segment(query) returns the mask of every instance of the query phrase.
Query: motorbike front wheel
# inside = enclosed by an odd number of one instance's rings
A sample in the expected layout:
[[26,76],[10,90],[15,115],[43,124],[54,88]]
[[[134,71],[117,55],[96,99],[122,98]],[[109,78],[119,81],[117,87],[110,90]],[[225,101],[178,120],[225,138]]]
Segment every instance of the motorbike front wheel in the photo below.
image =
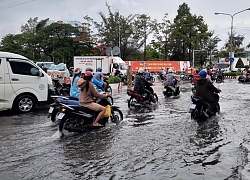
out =
[[107,100],[112,106],[113,104],[113,100],[112,96],[107,96]]
[[59,110],[58,108],[54,108],[51,114],[51,121],[54,122],[55,122],[56,118],[57,114],[58,116]]
[[111,96],[112,94],[112,89],[110,85],[108,85],[108,87],[106,89],[106,93],[110,94]]
[[116,123],[118,123],[122,121],[123,119],[123,112],[122,114],[121,110],[117,109],[112,109],[111,112],[111,117],[110,115],[111,121],[111,122]]
[[154,94],[153,97],[156,102],[158,102],[158,98],[157,94]]

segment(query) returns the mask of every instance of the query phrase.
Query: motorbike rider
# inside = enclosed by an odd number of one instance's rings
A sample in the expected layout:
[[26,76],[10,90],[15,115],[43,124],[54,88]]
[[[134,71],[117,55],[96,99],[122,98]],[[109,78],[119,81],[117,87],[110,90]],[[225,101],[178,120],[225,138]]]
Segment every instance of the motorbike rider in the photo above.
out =
[[217,73],[217,78],[219,79],[224,80],[224,74],[220,68]]
[[161,80],[164,80],[165,78],[166,72],[162,67],[162,69],[159,75]]
[[103,80],[104,76],[102,72],[102,68],[100,67],[98,67],[96,73],[95,71],[94,76],[98,81],[103,82]]
[[201,76],[199,75],[200,69],[198,68],[196,68],[195,72],[193,74],[193,80],[192,84],[195,84],[196,80]]
[[165,83],[169,86],[172,87],[170,86],[175,87],[178,81],[174,74],[172,69],[170,67],[168,70],[168,74],[166,74],[166,79]]
[[99,104],[95,103],[94,98],[101,98],[103,99],[107,97],[109,95],[107,94],[102,94],[98,92],[92,83],[92,81],[93,75],[91,71],[87,71],[84,73],[84,77],[79,80],[77,84],[81,91],[80,92],[79,102],[81,106],[83,106],[95,111],[99,112],[95,120],[92,125],[95,126],[102,126],[99,122],[99,121],[103,116],[105,114],[106,108],[103,106]]
[[205,70],[202,70],[199,72],[200,78],[197,79],[195,83],[196,94],[194,95],[199,96],[205,101],[211,105],[211,107],[215,107],[215,106],[219,101],[219,96],[214,94],[216,93],[220,93],[221,91],[220,89],[215,87],[211,81],[207,78],[207,74]]
[[143,73],[144,71],[141,67],[138,71],[138,72],[135,77],[134,90],[136,92],[142,96],[145,92],[147,94],[145,98],[144,99],[145,101],[149,103],[151,101],[155,103],[155,101],[153,97],[153,90],[150,86],[153,84],[149,82],[144,78]]
[[82,69],[80,68],[75,68],[74,73],[73,80],[72,78],[72,83],[70,89],[70,96],[73,97],[77,98],[78,100],[80,92],[77,84],[78,80],[79,80],[82,73]]
[[[105,92],[106,89],[106,85],[107,86],[104,82],[99,81],[95,76],[93,76],[92,81],[93,85],[98,86],[96,87],[100,87],[96,90],[99,92],[102,92],[102,90],[103,88]],[[85,69],[85,71],[88,71],[93,72],[93,69],[88,67],[88,68]],[[100,89],[101,87],[102,89]]]

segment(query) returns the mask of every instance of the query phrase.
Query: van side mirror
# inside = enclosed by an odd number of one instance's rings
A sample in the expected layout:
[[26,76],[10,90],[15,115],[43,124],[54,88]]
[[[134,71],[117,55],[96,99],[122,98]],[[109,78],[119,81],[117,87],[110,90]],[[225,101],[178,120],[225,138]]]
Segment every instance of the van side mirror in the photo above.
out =
[[39,69],[35,68],[31,68],[31,70],[30,71],[32,75],[36,76],[40,76],[41,78],[42,74],[42,73]]

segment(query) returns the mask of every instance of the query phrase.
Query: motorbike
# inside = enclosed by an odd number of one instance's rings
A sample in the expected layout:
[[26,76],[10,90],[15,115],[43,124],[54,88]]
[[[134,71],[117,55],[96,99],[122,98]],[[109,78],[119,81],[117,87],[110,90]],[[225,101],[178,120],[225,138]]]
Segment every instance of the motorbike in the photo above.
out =
[[157,76],[158,80],[162,82],[165,80],[165,76],[160,72]]
[[220,83],[224,82],[224,80],[223,76],[220,76],[216,75],[216,80],[215,78],[216,83]]
[[104,84],[102,89],[104,89],[102,90],[109,94],[112,94],[112,89],[108,81],[108,77],[106,76],[104,76],[103,80]]
[[176,96],[178,96],[180,93],[180,89],[179,85],[174,86],[176,87],[170,86],[168,84],[164,83],[164,86],[163,93],[165,97]]
[[248,72],[246,75],[246,76],[241,75],[241,76],[238,77],[238,81],[241,83],[250,83],[250,77]]
[[[60,103],[66,104],[69,105],[79,105],[79,102],[78,98],[73,97],[69,96],[60,96],[56,95],[54,96],[50,96],[52,97],[54,102],[51,104],[50,105],[48,112],[48,116],[46,117],[50,118],[53,123],[56,121],[56,117],[58,114],[60,107]],[[112,96],[108,96],[107,99],[112,106],[113,104],[113,100]],[[54,124],[55,125],[57,125],[58,122]]]
[[[192,103],[190,103],[189,107],[189,111],[191,114],[191,119],[199,120],[200,121],[205,120],[215,115],[220,112],[220,107],[219,103],[215,104],[210,104],[200,97],[198,96],[191,96],[191,99]],[[215,98],[219,98],[219,95],[215,93],[214,95],[218,97]]]
[[52,79],[52,80],[54,87],[54,88],[56,95],[68,96],[70,92],[70,89],[71,85],[69,84],[61,83],[59,79]]
[[146,87],[146,89],[147,89],[151,92],[150,97],[148,103],[145,99],[147,95],[145,92],[143,95],[141,95],[134,91],[129,89],[127,91],[128,96],[130,96],[130,98],[126,101],[128,102],[128,106],[129,108],[132,107],[136,108],[137,107],[147,107],[153,103],[157,103],[158,101],[158,97],[157,95],[151,87]]
[[97,127],[93,126],[92,125],[98,114],[98,112],[94,111],[82,106],[78,105],[68,105],[61,103],[60,104],[59,115],[58,113],[57,118],[60,122],[58,128],[59,131],[61,136],[65,136],[65,133],[78,132],[84,132],[92,130],[98,128],[103,127],[108,123],[109,119],[113,123],[117,124],[123,120],[123,114],[119,108],[118,106],[114,106],[110,104],[110,102],[106,99],[97,99],[96,102],[106,107],[106,114],[99,122],[102,126]]

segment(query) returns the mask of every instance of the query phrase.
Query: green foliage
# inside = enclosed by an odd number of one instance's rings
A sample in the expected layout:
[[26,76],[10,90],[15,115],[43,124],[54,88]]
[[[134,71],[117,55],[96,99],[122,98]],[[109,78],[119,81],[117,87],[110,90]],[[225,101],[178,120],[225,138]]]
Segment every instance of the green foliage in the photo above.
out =
[[112,84],[121,82],[121,78],[117,76],[110,76],[107,81],[109,84]]
[[223,74],[225,75],[223,76],[238,76],[243,75],[243,72],[227,72]]
[[245,65],[244,68],[249,69],[250,67],[249,65]]

